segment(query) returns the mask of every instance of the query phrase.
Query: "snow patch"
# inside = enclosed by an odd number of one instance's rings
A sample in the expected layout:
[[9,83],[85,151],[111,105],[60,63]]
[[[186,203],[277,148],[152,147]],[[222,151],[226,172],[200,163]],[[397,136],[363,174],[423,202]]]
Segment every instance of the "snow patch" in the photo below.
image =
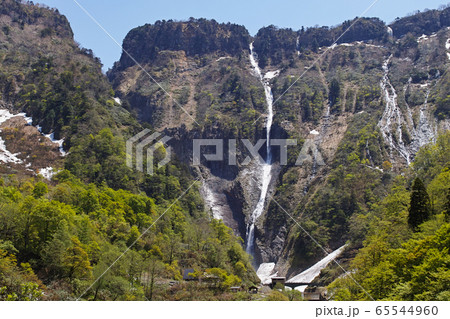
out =
[[218,62],[225,59],[229,59],[231,57],[221,57],[217,59],[216,62]]
[[0,161],[4,162],[5,163],[14,163],[18,164],[22,163],[22,160],[21,160],[16,156],[20,154],[18,153],[14,154],[7,150],[4,142],[0,137]]
[[47,167],[39,170],[39,174],[48,180],[51,180],[53,176],[58,172],[51,167]]
[[16,115],[11,114],[9,111],[4,109],[0,109],[0,125],[2,124]]
[[206,183],[204,183],[203,186],[204,198],[205,202],[210,208],[214,219],[222,219],[223,217],[221,212],[219,208],[218,207],[217,201],[213,193]]
[[264,76],[264,79],[268,79],[269,80],[274,78],[280,74],[280,70],[275,70],[277,71],[271,71],[267,72]]
[[32,124],[32,117],[27,117],[25,113],[20,113],[23,114],[24,114],[24,118],[27,124],[27,125],[31,126]]
[[424,34],[421,36],[417,38],[417,42],[420,42],[418,43],[425,41],[427,41],[432,38],[434,38],[438,35],[435,33],[431,34],[430,36],[428,36]]
[[288,280],[287,283],[310,283],[319,275],[321,270],[325,268],[325,267],[342,253],[346,245],[344,245],[331,253],[308,269]]
[[359,45],[363,45],[367,47],[382,48],[386,48],[383,46],[377,45],[366,43],[362,41],[356,41],[355,43]]
[[386,47],[378,45],[370,44],[365,43],[366,46],[369,47],[381,48],[385,48]]
[[314,135],[319,135],[320,134],[317,130],[313,130],[309,132],[311,133],[309,134]]
[[278,271],[274,273],[275,263],[271,262],[272,263],[262,263],[259,267],[256,273],[260,280],[263,285],[267,285],[271,283],[271,279],[272,277],[276,277],[278,275]]
[[117,104],[122,105],[122,102],[120,98],[116,97],[113,98],[113,99]]
[[424,33],[422,36],[418,37],[417,41],[420,42],[428,40],[428,38]]
[[[5,163],[14,163],[19,164],[23,161],[16,157],[20,153],[14,154],[12,153],[6,149],[6,146],[4,141],[0,136],[0,161],[1,161]],[[11,113],[7,110],[3,109],[0,109],[0,125],[1,125],[8,120],[14,117],[18,116]],[[22,115],[23,113],[19,114]]]
[[44,134],[44,136],[51,140],[53,143],[58,144],[60,153],[62,156],[66,156],[68,154],[64,151],[63,147],[64,139],[56,140],[54,137],[54,133],[49,133],[51,134]]

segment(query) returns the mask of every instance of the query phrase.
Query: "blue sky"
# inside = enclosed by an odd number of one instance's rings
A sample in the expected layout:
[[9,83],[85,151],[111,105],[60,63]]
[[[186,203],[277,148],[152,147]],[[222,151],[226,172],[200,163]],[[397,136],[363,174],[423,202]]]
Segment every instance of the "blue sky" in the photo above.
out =
[[[129,30],[138,26],[164,19],[184,20],[190,17],[201,18],[212,18],[220,22],[230,22],[245,25],[252,35],[256,34],[259,28],[273,24],[280,27],[289,27],[298,31],[302,26],[327,25],[335,25],[360,15],[375,0],[224,0],[220,1],[210,0],[165,0],[157,1],[149,0],[77,0],[120,44]],[[121,49],[77,6],[73,0],[42,0],[34,2],[43,3],[51,7],[58,8],[60,12],[68,17],[75,34],[75,38],[82,46],[93,50],[96,56],[100,57],[106,71],[120,57]],[[397,17],[401,17],[416,10],[433,9],[449,2],[446,0],[379,0],[365,16],[378,17],[387,22],[391,22]]]

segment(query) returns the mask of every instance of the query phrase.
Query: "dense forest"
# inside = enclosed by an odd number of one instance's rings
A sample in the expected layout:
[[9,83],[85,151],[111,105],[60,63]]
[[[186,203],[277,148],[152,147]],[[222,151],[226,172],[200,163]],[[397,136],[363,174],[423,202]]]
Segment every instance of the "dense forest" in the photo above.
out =
[[[361,286],[356,285],[350,277],[344,276],[331,284],[330,288],[333,300],[370,300],[370,296],[376,300],[449,300],[450,284],[449,280],[450,218],[450,157],[450,132],[440,136],[436,144],[426,146],[420,150],[411,168],[402,175],[396,177],[389,193],[383,200],[373,206],[368,213],[355,215],[350,226],[355,235],[351,245],[359,246],[362,240],[363,245],[348,269],[352,276]],[[364,287],[368,294],[360,288]]]
[[[104,185],[84,184],[68,171],[63,171],[54,177],[52,185],[36,180],[18,180],[13,176],[0,180],[1,217],[0,266],[0,298],[4,300],[69,300],[80,297],[89,300],[185,300],[234,298],[222,296],[231,285],[249,285],[257,279],[251,269],[249,258],[242,249],[239,241],[221,221],[211,220],[198,207],[202,207],[194,186],[186,201],[174,203],[171,198],[152,198],[122,190],[114,190]],[[171,287],[170,283],[182,280],[182,271],[187,267],[195,270],[192,283]],[[107,269],[107,274],[95,281]],[[132,248],[123,254],[127,247]],[[187,203],[195,208],[187,207]]]

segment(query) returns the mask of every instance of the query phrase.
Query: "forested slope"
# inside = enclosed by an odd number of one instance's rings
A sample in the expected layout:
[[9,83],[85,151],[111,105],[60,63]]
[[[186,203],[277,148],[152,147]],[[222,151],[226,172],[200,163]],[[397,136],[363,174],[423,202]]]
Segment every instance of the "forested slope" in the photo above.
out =
[[[118,102],[107,78],[102,74],[100,61],[92,55],[92,51],[80,48],[73,39],[73,34],[67,19],[56,10],[15,0],[1,0],[0,5],[0,58],[2,65],[0,72],[0,108],[13,113],[24,112],[33,119],[31,124],[6,121],[0,133],[5,140],[6,149],[16,149],[22,142],[16,138],[22,132],[33,130],[38,139],[27,141],[30,156],[18,153],[24,164],[0,162],[0,300],[72,300],[79,297],[89,300],[119,300],[218,299],[237,298],[226,293],[229,286],[240,284],[249,285],[258,280],[238,238],[220,221],[211,220],[198,191],[198,187],[185,164],[175,161],[149,176],[126,167],[125,140],[143,128],[124,105]],[[43,146],[38,127],[43,134],[53,133],[53,138],[65,140],[63,146],[68,155],[60,157],[58,172],[50,181],[28,168],[27,158],[37,161],[37,151]],[[193,282],[182,283],[182,272],[187,268],[195,270]],[[108,272],[101,276],[116,259],[119,259]]]

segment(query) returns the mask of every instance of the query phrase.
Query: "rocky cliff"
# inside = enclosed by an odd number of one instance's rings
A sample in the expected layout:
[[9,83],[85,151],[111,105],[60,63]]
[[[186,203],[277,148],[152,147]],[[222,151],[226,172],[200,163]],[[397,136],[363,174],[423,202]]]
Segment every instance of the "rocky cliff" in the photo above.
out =
[[[184,22],[164,21],[131,30],[124,42],[124,48],[140,65],[133,64],[126,52],[108,75],[118,94],[143,121],[173,137],[172,145],[179,157],[192,166],[192,138],[248,139],[254,144],[265,137],[267,110],[267,85],[272,89],[274,113],[271,138],[296,138],[298,144],[289,148],[287,165],[281,165],[278,148],[272,147],[274,154],[270,187],[263,214],[256,223],[255,263],[276,262],[279,274],[290,274],[304,269],[323,255],[317,244],[334,249],[339,247],[353,235],[348,223],[354,213],[366,211],[376,200],[380,199],[396,175],[411,162],[419,147],[435,139],[439,132],[449,128],[449,82],[450,30],[446,29],[449,9],[424,13],[398,20],[389,26],[375,18],[348,21],[339,26],[304,29],[297,31],[270,26],[262,29],[252,39],[243,27],[200,19]],[[240,144],[236,166],[225,162],[208,162],[203,157],[201,165],[192,167],[192,173],[202,178],[204,199],[211,209],[212,216],[224,219],[245,241],[250,215],[258,202],[261,181],[260,166],[255,159],[248,165],[241,164],[250,153]],[[250,59],[250,42],[261,72],[256,74]],[[296,159],[305,145],[304,156],[307,160],[296,166]],[[405,31],[410,22],[419,20],[410,34]],[[265,147],[261,147],[260,156],[266,157]],[[149,75],[161,85],[149,80]]]

